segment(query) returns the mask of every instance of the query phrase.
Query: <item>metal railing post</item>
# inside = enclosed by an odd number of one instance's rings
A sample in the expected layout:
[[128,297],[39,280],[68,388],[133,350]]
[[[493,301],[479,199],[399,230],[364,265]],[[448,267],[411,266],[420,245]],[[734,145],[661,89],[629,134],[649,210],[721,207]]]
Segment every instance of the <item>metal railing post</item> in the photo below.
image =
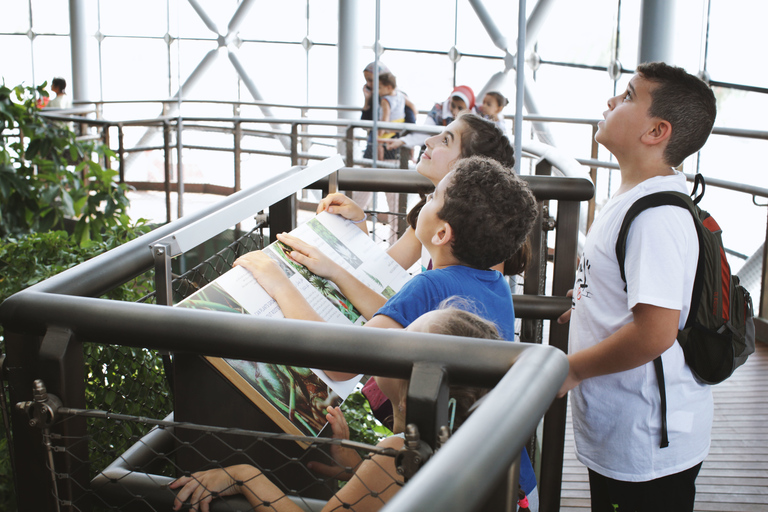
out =
[[172,218],[171,201],[171,174],[172,170],[171,159],[171,129],[169,120],[163,120],[163,127],[164,153],[164,187],[166,211],[166,222],[171,222]]
[[347,167],[352,167],[354,164],[354,126],[349,126],[346,131],[346,140],[345,138],[346,146],[346,159],[345,163]]
[[291,123],[290,148],[291,166],[299,165],[298,152],[298,123]]
[[406,409],[406,424],[419,424],[419,437],[435,451],[441,426],[448,426],[448,397],[449,384],[447,375],[444,367],[430,363],[417,363],[413,365],[408,391]]
[[[559,510],[561,494],[567,407],[567,397],[554,400],[544,417],[542,438],[540,486],[540,511],[546,512]],[[556,249],[553,267],[553,278],[552,297],[563,297],[572,288],[577,264],[578,239],[572,235],[578,232],[580,204],[575,202],[559,201],[556,223],[555,244]],[[549,344],[568,354],[568,325],[549,322]]]
[[[591,225],[594,220],[596,208],[596,198],[594,195],[593,198],[589,200],[588,204],[586,224],[586,231],[588,232]],[[595,124],[592,129],[591,148],[591,152],[590,154],[592,159],[596,160],[598,156],[598,144],[595,139],[595,136],[597,132],[597,127]],[[590,167],[589,173],[593,183],[596,187],[597,177],[597,167]]]
[[118,139],[119,175],[119,179],[121,183],[125,183],[125,153],[124,138],[123,127],[122,123],[117,123],[118,135]]
[[172,277],[171,264],[172,260],[170,252],[171,247],[169,243],[155,243],[152,247],[154,262],[154,269],[155,273],[154,280],[156,292],[156,303],[160,305],[173,306],[172,285]]
[[[56,396],[68,407],[86,408],[84,370],[85,366],[83,348],[69,329],[50,327],[43,338],[39,351],[40,377],[44,384],[47,392]],[[91,500],[83,499],[88,492],[90,479],[90,468],[88,444],[81,441],[87,438],[87,420],[82,417],[70,417],[66,421],[54,422],[48,429],[60,439],[57,443],[57,447],[52,458],[56,474],[59,480],[56,487],[59,503],[64,504],[72,503],[77,506],[62,506],[61,510],[91,511]],[[43,424],[35,428],[46,428]]]
[[759,317],[765,319],[768,314],[768,253],[768,224],[767,222],[766,234],[763,247],[762,269],[761,280],[761,294],[759,302]]
[[241,190],[241,161],[242,151],[241,147],[242,141],[242,124],[240,120],[236,118],[234,126],[234,190],[237,191]]

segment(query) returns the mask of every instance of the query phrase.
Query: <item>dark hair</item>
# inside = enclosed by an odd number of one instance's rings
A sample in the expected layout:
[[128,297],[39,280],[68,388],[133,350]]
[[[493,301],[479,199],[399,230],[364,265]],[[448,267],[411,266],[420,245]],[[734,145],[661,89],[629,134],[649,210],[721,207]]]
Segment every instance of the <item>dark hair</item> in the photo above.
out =
[[502,107],[504,107],[509,104],[509,101],[505,96],[498,92],[494,91],[490,91],[485,94],[485,96],[490,96],[496,99],[498,105]]
[[480,269],[487,269],[512,257],[521,246],[530,232],[537,214],[536,202],[526,182],[494,160],[484,157],[475,156],[459,160],[455,165],[444,193],[444,203],[437,217],[449,223],[454,234],[451,246],[454,257],[467,266]]
[[456,119],[464,124],[466,129],[461,132],[461,157],[465,158],[477,155],[490,158],[511,170],[514,166],[515,162],[514,148],[510,141],[496,124],[469,111],[462,111]]
[[390,72],[379,73],[379,83],[395,88],[397,87],[397,83],[395,75]]
[[65,79],[58,77],[54,78],[53,79],[51,85],[56,87],[62,92],[66,91],[65,90],[67,85]]
[[658,85],[651,90],[652,103],[648,115],[668,121],[672,127],[672,132],[664,153],[665,163],[673,167],[679,166],[685,158],[702,148],[712,130],[716,115],[716,99],[710,87],[700,79],[679,67],[671,66],[662,62],[641,63],[637,68],[637,72],[645,79]]
[[[515,163],[514,148],[507,137],[494,123],[466,110],[460,113],[456,119],[464,125],[461,135],[461,146],[460,157],[465,158],[478,155],[490,158],[497,161],[503,166],[508,168],[510,173]],[[426,202],[424,193],[420,193],[421,201],[411,209],[407,216],[408,224],[415,230],[419,212]]]

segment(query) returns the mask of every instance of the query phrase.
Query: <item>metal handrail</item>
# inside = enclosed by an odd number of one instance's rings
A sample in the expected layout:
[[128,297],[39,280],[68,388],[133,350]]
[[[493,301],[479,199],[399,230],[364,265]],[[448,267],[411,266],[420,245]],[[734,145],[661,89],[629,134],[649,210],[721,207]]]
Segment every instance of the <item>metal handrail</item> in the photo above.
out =
[[[565,360],[558,348],[482,341],[474,343],[468,353],[482,353],[480,358],[467,357],[466,339],[457,344],[413,338],[410,333],[366,332],[367,343],[361,345],[358,328],[214,313],[98,299],[94,298],[144,272],[155,264],[151,249],[157,242],[194,223],[220,214],[223,206],[246,200],[259,186],[228,197],[199,213],[185,217],[12,296],[0,306],[0,321],[5,326],[6,344],[14,370],[11,401],[28,400],[20,383],[39,365],[38,375],[49,384],[49,392],[63,392],[62,400],[79,400],[82,372],[74,363],[79,345],[65,342],[67,336],[76,341],[108,339],[112,344],[184,353],[206,353],[215,356],[288,362],[292,364],[405,378],[410,376],[415,362],[436,361],[444,368],[452,383],[491,387],[505,374],[522,351],[546,349],[544,359]],[[524,176],[539,199],[565,197],[557,211],[564,225],[578,214],[571,206],[590,197],[593,192],[591,181],[581,178]],[[555,319],[570,303],[562,297],[517,296],[514,302],[519,317]],[[528,402],[520,402],[519,421],[514,431],[525,439],[533,430],[528,423],[547,408],[560,384],[557,375],[547,386],[546,397],[535,404],[536,409],[530,410]],[[364,175],[390,171],[341,169],[339,182],[370,179]],[[564,256],[556,254],[556,262],[562,260],[564,272],[572,274],[576,251],[572,243]],[[412,187],[424,179],[412,171],[397,171],[413,177]],[[557,247],[561,247],[560,236],[576,236],[572,230],[565,228],[558,236]],[[41,344],[40,354],[28,348]],[[212,338],[227,341],[211,345]],[[36,360],[44,354],[47,358],[45,363]],[[519,451],[520,445],[504,445]],[[553,376],[544,371],[536,377]],[[559,480],[552,488],[559,488]]]

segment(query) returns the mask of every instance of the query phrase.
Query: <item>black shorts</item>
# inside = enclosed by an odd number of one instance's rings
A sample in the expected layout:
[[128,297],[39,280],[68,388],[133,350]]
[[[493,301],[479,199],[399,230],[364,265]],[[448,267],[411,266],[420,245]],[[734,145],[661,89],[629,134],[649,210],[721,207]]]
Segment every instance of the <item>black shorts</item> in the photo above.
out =
[[589,478],[591,497],[591,512],[693,512],[695,497],[695,481],[703,463],[699,464],[682,472],[646,482],[628,482],[611,479],[589,469]]

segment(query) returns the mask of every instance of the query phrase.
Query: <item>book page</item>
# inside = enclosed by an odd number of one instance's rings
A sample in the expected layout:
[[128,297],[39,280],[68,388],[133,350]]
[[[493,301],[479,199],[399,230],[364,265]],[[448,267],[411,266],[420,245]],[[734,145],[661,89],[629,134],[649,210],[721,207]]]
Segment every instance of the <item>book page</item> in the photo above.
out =
[[[209,362],[288,433],[317,436],[325,424],[325,411],[328,406],[339,406],[354,389],[361,375],[345,381],[333,381],[322,370],[240,360],[208,357]],[[338,216],[323,212],[290,233],[316,247],[345,268],[372,289],[389,297],[401,288],[410,277],[384,250],[352,223]],[[251,273],[242,267],[235,267],[176,305],[180,307],[258,315],[267,318],[280,318],[284,317],[277,303],[258,283]],[[290,259],[284,252],[285,246],[279,242],[274,242],[264,249],[322,318],[331,323],[361,325],[366,321],[333,283],[316,275]]]

